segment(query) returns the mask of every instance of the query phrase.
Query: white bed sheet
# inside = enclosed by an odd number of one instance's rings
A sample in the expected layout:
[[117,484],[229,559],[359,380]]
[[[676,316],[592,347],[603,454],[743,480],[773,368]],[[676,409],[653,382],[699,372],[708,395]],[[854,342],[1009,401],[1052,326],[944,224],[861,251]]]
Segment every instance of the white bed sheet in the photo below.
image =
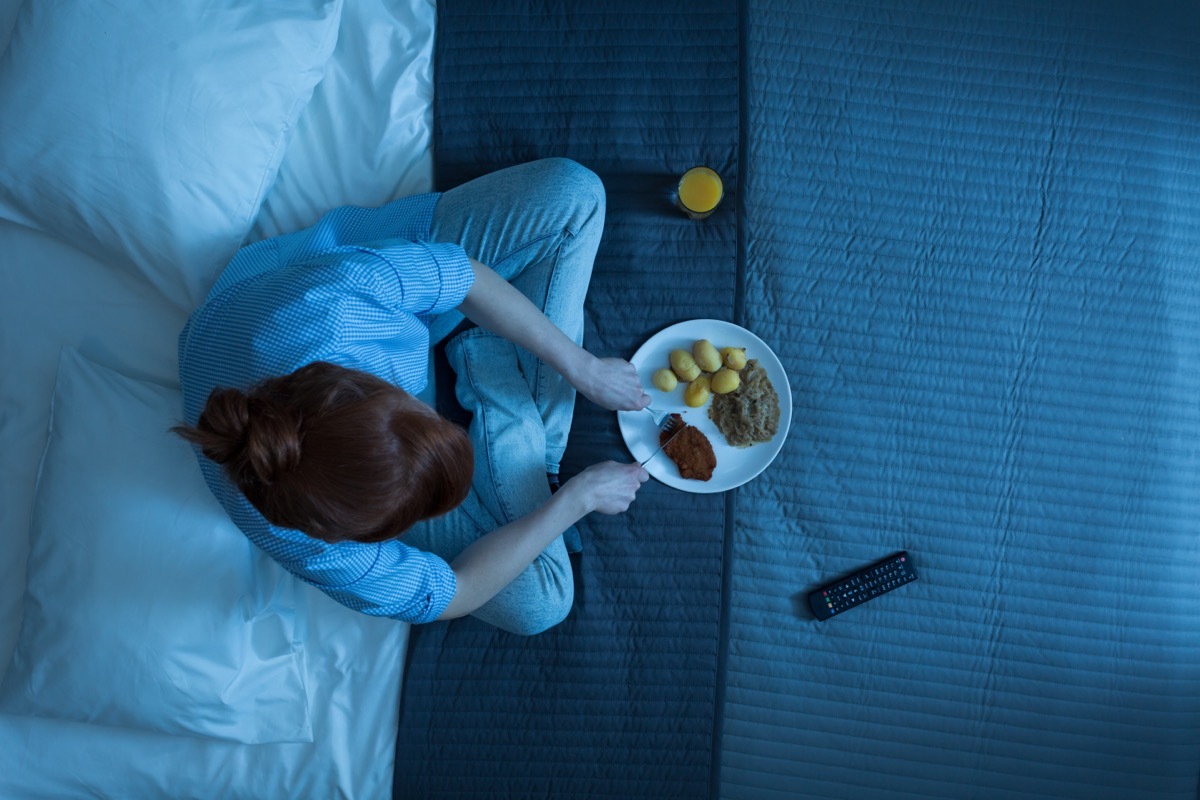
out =
[[[301,587],[308,604],[304,639],[314,743],[249,745],[60,721],[0,715],[0,797],[223,797],[390,797],[401,677],[408,627],[353,613],[309,587]],[[170,384],[176,383],[176,337],[185,317],[137,279],[45,235],[0,220],[0,416],[0,677],[6,671],[21,624],[30,515],[60,349],[68,344],[95,361],[134,377]],[[302,117],[252,239],[309,223],[328,208],[344,203],[371,204],[432,188],[431,120],[434,7],[432,0],[347,0],[340,40],[327,74]],[[19,1],[0,1],[0,50],[6,44]]]

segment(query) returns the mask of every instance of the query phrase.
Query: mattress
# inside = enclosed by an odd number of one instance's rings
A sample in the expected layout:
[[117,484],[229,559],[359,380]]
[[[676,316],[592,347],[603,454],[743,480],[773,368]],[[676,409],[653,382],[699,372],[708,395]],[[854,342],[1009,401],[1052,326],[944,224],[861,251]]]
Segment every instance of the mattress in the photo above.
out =
[[[1200,212],[1200,17],[1194,4],[776,3],[751,1],[746,18],[744,220],[747,326],[772,333],[791,376],[798,408],[791,437],[778,465],[740,493],[733,537],[720,775],[721,797],[1194,797],[1200,768],[1200,485],[1198,463]],[[796,595],[898,550],[909,551],[921,580],[824,624],[795,610]]]
[[[800,3],[747,1],[738,7],[677,3],[648,14],[631,2],[606,2],[536,14],[519,4],[445,3],[440,7],[435,152],[442,187],[524,159],[566,154],[597,170],[609,191],[610,213],[588,309],[587,345],[624,358],[657,329],[683,319],[713,317],[740,322],[772,346],[792,378],[793,428],[775,464],[741,489],[707,499],[648,484],[628,517],[587,521],[577,609],[562,627],[534,640],[518,640],[465,621],[421,629],[412,644],[401,721],[396,796],[850,797],[1194,797],[1200,768],[1200,550],[1198,519],[1200,196],[1199,16],[1193,4]],[[813,619],[804,598],[820,585],[899,550],[908,550],[920,580],[824,624]],[[735,201],[698,226],[669,207],[674,177],[698,162],[720,170]],[[602,457],[627,458],[611,417],[581,403],[569,455],[576,469]]]
[[[684,495],[650,482],[627,514],[616,516],[591,515],[580,524],[584,549],[576,564],[576,607],[560,626],[526,640],[469,619],[412,628],[397,744],[396,797],[696,797],[705,795],[710,779],[717,673],[726,497]],[[635,2],[609,3],[527,13],[523,4],[441,3],[435,61],[434,153],[436,183],[442,190],[493,169],[543,156],[568,156],[595,170],[606,184],[607,217],[585,313],[585,345],[596,354],[626,357],[657,327],[692,316],[729,318],[735,300],[736,223],[731,203],[698,228],[671,207],[673,177],[700,161],[713,164],[731,185],[736,182],[736,15],[726,3],[676,2],[651,13]],[[613,414],[580,400],[563,466],[564,477],[604,459],[628,461]]]

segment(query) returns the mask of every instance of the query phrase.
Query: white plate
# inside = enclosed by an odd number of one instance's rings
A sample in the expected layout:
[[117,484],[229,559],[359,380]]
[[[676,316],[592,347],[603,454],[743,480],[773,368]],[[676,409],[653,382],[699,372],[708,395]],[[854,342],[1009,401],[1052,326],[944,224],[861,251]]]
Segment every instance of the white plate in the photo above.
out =
[[[675,464],[661,452],[645,465],[650,475],[664,484],[692,493],[716,493],[740,486],[760,474],[775,458],[782,446],[790,427],[792,400],[788,378],[778,358],[761,339],[744,328],[726,321],[707,319],[684,321],[668,327],[648,339],[631,358],[648,393],[653,398],[652,409],[671,413],[680,413],[685,421],[702,431],[712,443],[717,462],[713,477],[708,481],[681,478]],[[690,408],[683,403],[684,382],[673,392],[665,393],[653,386],[652,377],[655,370],[669,366],[669,353],[676,348],[691,352],[695,340],[709,339],[718,350],[729,346],[745,347],[748,359],[756,359],[765,370],[779,397],[781,415],[779,430],[770,441],[743,448],[731,447],[708,415],[708,404],[701,408]],[[651,414],[639,412],[618,412],[618,423],[623,438],[633,458],[639,463],[649,457],[658,446],[658,429]]]

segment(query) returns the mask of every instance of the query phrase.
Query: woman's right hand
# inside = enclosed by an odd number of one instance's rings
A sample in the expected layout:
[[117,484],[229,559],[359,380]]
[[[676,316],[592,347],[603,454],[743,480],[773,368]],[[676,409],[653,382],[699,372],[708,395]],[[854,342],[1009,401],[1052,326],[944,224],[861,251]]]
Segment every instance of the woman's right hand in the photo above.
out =
[[624,464],[610,461],[593,465],[572,478],[563,485],[563,490],[579,491],[587,510],[611,515],[625,512],[634,500],[641,485],[649,479],[649,473],[637,463]]

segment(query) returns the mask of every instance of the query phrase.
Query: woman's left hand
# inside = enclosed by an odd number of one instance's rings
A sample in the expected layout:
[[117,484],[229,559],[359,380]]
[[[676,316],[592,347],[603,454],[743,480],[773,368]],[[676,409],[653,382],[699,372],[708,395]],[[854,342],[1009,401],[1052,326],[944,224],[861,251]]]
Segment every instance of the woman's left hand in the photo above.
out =
[[639,410],[649,405],[652,399],[643,391],[636,369],[626,361],[616,358],[596,358],[563,333],[527,298],[484,264],[469,258],[474,277],[474,281],[459,309],[466,317],[480,326],[529,351],[561,374],[582,394],[597,404],[609,410]]
[[610,410],[623,410],[630,411],[641,410],[650,404],[651,398],[643,389],[636,368],[627,361],[617,358],[592,358],[587,368],[581,371],[576,380],[572,381],[578,391],[597,405]]

